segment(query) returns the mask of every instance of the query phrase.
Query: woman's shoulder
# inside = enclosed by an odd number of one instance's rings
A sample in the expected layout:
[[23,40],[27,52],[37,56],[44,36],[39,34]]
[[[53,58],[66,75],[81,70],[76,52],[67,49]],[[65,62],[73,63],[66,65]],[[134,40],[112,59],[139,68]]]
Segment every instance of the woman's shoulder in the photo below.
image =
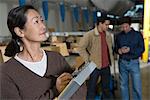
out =
[[11,65],[15,62],[14,58],[10,58],[9,60],[5,62],[0,64],[0,66],[6,66]]
[[7,72],[12,71],[16,68],[12,68],[16,66],[16,60],[14,58],[10,58],[9,60],[5,62],[0,64],[1,72]]
[[56,58],[57,57],[62,57],[62,55],[58,52],[53,51],[49,51],[45,50],[46,55],[47,53],[48,58],[49,56],[52,57]]

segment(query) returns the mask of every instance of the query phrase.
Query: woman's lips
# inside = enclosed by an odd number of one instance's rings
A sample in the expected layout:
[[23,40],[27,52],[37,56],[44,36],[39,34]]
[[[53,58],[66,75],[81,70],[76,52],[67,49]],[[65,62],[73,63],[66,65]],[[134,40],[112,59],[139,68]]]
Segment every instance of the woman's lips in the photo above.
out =
[[45,35],[47,33],[45,32],[41,33],[39,34],[41,35]]

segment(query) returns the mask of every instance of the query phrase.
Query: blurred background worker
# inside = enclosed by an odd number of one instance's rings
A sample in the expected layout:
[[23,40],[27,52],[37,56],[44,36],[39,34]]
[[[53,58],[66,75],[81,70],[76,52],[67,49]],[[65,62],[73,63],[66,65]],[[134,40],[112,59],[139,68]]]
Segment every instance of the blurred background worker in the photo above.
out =
[[99,76],[101,76],[102,88],[102,99],[107,99],[111,97],[110,90],[110,75],[111,75],[110,71],[110,67],[109,67],[113,61],[112,46],[112,42],[111,35],[107,30],[110,23],[110,19],[105,16],[102,16],[97,19],[97,23],[95,28],[86,33],[85,34],[81,40],[79,45],[80,53],[81,57],[85,60],[85,62],[93,61],[97,64],[97,68],[94,71],[90,76],[90,80],[89,78],[88,83],[87,99],[89,99],[90,100],[95,98],[96,94],[96,86]]
[[122,99],[125,100],[129,100],[129,75],[131,75],[132,84],[133,88],[132,97],[133,95],[133,100],[142,100],[142,96],[141,79],[139,63],[139,58],[142,54],[144,51],[144,41],[141,33],[136,31],[132,28],[130,26],[131,22],[131,18],[127,16],[122,18],[121,19],[121,28],[122,32],[119,33],[116,38],[115,43],[115,50],[119,55],[119,66],[120,78],[121,86],[120,84]]

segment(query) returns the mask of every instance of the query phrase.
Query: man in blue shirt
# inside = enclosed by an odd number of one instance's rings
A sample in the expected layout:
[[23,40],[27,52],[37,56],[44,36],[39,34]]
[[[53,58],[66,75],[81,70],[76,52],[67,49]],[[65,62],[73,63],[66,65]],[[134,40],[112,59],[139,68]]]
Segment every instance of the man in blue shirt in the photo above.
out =
[[132,94],[133,100],[142,100],[142,96],[141,79],[140,70],[139,61],[139,57],[141,56],[145,49],[144,46],[144,40],[141,33],[136,31],[132,28],[130,27],[131,23],[131,18],[126,16],[126,17],[121,18],[121,28],[122,32],[121,32],[116,36],[115,43],[115,52],[119,54],[119,59],[118,66],[119,64],[120,82],[121,83],[120,86],[121,90],[122,100],[128,100],[130,99],[129,94],[129,75],[131,76],[132,84],[132,90],[133,90]]

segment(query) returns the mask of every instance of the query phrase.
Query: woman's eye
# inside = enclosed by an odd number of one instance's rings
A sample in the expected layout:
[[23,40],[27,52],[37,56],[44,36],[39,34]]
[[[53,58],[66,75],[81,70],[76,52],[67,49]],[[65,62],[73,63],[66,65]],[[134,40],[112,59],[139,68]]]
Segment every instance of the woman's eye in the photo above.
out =
[[43,24],[44,20],[42,19],[37,19],[39,20],[35,20],[34,24],[39,24],[41,21]]
[[43,18],[42,20],[41,18],[41,22],[44,22]]
[[38,19],[37,21],[34,22],[38,23]]
[[37,20],[35,20],[34,23],[35,24],[39,23],[39,21]]

